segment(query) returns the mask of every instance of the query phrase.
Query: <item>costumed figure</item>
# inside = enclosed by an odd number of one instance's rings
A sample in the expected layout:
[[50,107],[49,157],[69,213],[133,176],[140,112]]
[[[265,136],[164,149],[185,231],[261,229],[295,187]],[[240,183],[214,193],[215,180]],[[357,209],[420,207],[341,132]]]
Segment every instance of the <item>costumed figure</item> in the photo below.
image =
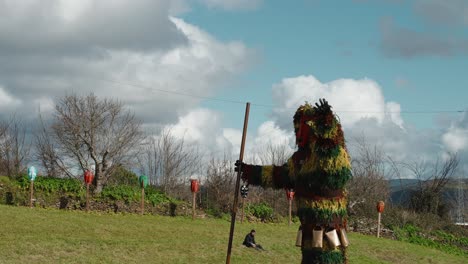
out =
[[243,180],[249,184],[278,189],[294,189],[296,196],[297,214],[301,222],[299,233],[302,237],[299,243],[302,253],[302,263],[347,263],[346,248],[349,244],[346,234],[347,203],[345,185],[352,176],[350,161],[346,148],[341,124],[332,111],[330,106],[326,100],[322,99],[313,106],[308,103],[299,107],[294,116],[294,125],[298,149],[283,166],[259,166],[236,162],[236,167],[241,170]]

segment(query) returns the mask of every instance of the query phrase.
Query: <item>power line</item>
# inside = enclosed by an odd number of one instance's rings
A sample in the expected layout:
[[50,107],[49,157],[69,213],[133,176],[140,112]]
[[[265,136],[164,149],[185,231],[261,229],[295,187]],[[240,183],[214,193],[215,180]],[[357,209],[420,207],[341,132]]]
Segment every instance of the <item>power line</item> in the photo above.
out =
[[[107,82],[125,86],[129,86],[139,88],[146,89],[152,92],[159,92],[189,97],[207,100],[214,101],[224,102],[236,104],[245,104],[248,102],[238,100],[221,98],[217,97],[213,97],[197,95],[189,93],[185,93],[177,91],[172,91],[151,87],[137,84],[120,82],[119,81],[111,80],[100,79],[99,81]],[[376,111],[366,110],[341,110],[333,110],[337,113],[350,113],[373,114],[389,114],[393,113],[408,114],[429,114],[452,113],[464,113],[468,110],[437,110],[415,111]],[[251,106],[270,108],[279,108],[281,106],[274,105],[255,103],[251,102]],[[283,109],[288,109],[295,110],[298,108],[286,107],[281,107]]]
[[240,104],[245,104],[246,102],[229,99],[218,98],[214,97],[202,96],[186,93],[175,91],[170,91],[157,88],[150,87],[137,84],[125,83],[112,80],[103,80],[103,79],[99,81],[101,81],[113,83],[121,85],[130,86],[149,90],[153,92],[156,91],[172,94],[179,95],[196,98],[201,99],[216,101],[226,102]]

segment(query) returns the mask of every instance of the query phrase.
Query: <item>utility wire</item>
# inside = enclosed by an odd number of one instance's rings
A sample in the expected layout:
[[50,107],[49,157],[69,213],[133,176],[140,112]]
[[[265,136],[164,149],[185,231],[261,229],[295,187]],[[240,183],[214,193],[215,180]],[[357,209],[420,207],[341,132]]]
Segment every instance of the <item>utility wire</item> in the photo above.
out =
[[[220,98],[216,97],[202,96],[189,93],[185,93],[177,91],[172,91],[151,87],[137,84],[120,82],[119,81],[111,80],[100,79],[99,81],[107,82],[116,84],[124,86],[128,86],[145,89],[154,92],[159,92],[189,97],[207,100],[214,101],[224,102],[238,104],[245,104],[248,102],[239,100]],[[438,110],[416,111],[370,111],[358,110],[338,110],[333,110],[338,113],[358,113],[379,114],[384,113],[417,114],[427,114],[450,113],[464,113],[468,110]],[[269,108],[279,108],[280,106],[271,105],[267,104],[254,103],[250,102],[252,106],[262,107]],[[286,107],[280,107],[286,109],[292,109],[296,110],[298,108]]]

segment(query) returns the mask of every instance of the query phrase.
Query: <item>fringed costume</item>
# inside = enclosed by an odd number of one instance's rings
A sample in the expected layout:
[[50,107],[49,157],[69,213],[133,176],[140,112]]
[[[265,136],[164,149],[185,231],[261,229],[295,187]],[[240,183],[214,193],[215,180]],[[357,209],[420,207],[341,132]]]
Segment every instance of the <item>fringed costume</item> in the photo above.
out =
[[245,164],[241,164],[242,178],[250,184],[265,187],[295,189],[297,212],[301,222],[302,238],[301,248],[302,252],[302,263],[347,263],[346,248],[349,244],[346,234],[347,203],[345,185],[352,176],[350,161],[346,148],[343,132],[339,121],[323,98],[318,105],[313,106],[307,103],[299,107],[294,116],[294,125],[298,149],[283,166],[261,166]]

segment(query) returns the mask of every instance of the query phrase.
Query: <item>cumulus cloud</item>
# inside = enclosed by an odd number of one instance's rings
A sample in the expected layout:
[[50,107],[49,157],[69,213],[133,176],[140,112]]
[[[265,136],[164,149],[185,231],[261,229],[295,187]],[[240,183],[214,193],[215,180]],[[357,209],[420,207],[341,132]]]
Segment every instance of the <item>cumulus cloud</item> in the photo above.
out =
[[178,18],[170,16],[176,8],[179,12],[184,1],[152,1],[148,0],[136,1],[59,1],[12,1],[0,0],[0,78],[3,91],[22,104],[21,111],[28,113],[38,109],[37,104],[41,104],[41,109],[50,108],[50,101],[69,93],[85,94],[91,92],[103,97],[111,97],[122,101],[147,123],[171,123],[198,104],[200,99],[180,94],[193,94],[201,96],[209,96],[215,93],[224,83],[247,67],[252,52],[241,42],[221,42],[203,30]]
[[298,106],[307,101],[311,103],[317,102],[319,98],[325,98],[329,102],[340,119],[343,126],[347,142],[351,155],[355,152],[356,142],[363,139],[371,146],[379,146],[388,155],[397,161],[430,161],[443,154],[445,150],[441,147],[440,140],[436,140],[441,136],[440,132],[429,130],[418,129],[405,123],[401,115],[401,105],[395,102],[385,100],[381,87],[374,81],[370,79],[338,79],[327,83],[323,83],[313,76],[309,75],[290,78],[286,78],[272,87],[274,104],[280,106],[273,110],[272,117],[275,123],[265,122],[263,131],[269,131],[269,133],[257,133],[257,139],[253,142],[262,142],[270,140],[266,135],[271,135],[275,138],[285,138],[289,135],[290,146],[294,146],[292,118]]
[[448,132],[443,135],[442,140],[443,142],[446,146],[449,151],[453,152],[457,152],[461,150],[464,150],[468,148],[468,129],[462,129],[454,127],[451,127]]
[[277,144],[285,144],[289,145],[294,137],[294,133],[293,133],[292,129],[286,130],[281,129],[275,122],[271,121],[266,121],[260,125],[256,133],[256,137],[253,142],[255,146],[266,146],[270,144],[276,145]]
[[[218,155],[226,154],[232,157],[238,157],[240,148],[242,135],[242,130],[231,128],[224,128],[222,122],[223,118],[221,113],[216,111],[204,108],[196,108],[179,118],[177,123],[168,125],[164,128],[177,138],[182,139],[189,145],[196,145],[204,155]],[[268,120],[260,125],[256,130],[248,134],[246,141],[245,151],[245,155],[255,160],[259,150],[264,150],[269,146],[286,146],[287,151],[293,152],[294,146],[294,132],[290,129],[282,129],[272,121]]]
[[263,2],[263,0],[199,0],[206,5],[211,8],[216,8],[230,11],[239,10],[250,10],[258,8]]
[[11,53],[34,53],[39,52],[63,54],[78,53],[82,55],[99,53],[101,48],[110,49],[136,50],[161,49],[169,48],[176,44],[181,44],[185,41],[185,37],[167,17],[171,6],[170,2],[166,0],[159,1],[145,0],[136,1],[110,0],[95,1],[91,0],[75,1],[62,0],[42,1],[22,1],[0,0],[0,33],[1,41],[0,51]]
[[169,132],[175,137],[179,139],[183,139],[187,144],[197,146],[203,155],[219,155],[223,153],[229,156],[234,155],[238,155],[240,147],[242,132],[241,130],[230,128],[224,128],[222,123],[223,117],[222,113],[210,109],[202,108],[196,108],[191,110],[186,114],[181,116],[175,124],[166,125],[164,129]]
[[[279,107],[273,110],[275,119],[281,124],[285,124],[293,115],[297,107],[307,101],[311,103],[317,102],[319,98],[326,98],[340,117],[344,127],[348,127],[362,119],[374,119],[381,124],[386,118],[400,126],[404,124],[399,114],[400,110],[399,104],[392,102],[385,102],[381,87],[374,81],[370,79],[363,79],[359,80],[351,79],[339,79],[326,83],[322,83],[313,76],[309,75],[283,79],[280,83],[273,85],[273,100]],[[291,126],[290,121],[286,126]]]
[[191,111],[185,115],[180,117],[177,124],[169,127],[171,132],[175,137],[184,139],[190,143],[199,143],[202,145],[213,145],[216,139],[216,134],[220,134],[220,126],[221,128],[220,119],[221,117],[219,113],[208,109],[199,108]]
[[14,107],[20,104],[21,103],[20,100],[17,99],[13,97],[0,85],[0,106],[2,109],[6,109]]
[[468,116],[466,112],[461,119],[453,122],[447,130],[442,136],[442,141],[449,152],[454,152],[468,152]]
[[[447,129],[419,129],[404,122],[400,114],[401,108],[398,103],[385,100],[381,87],[375,82],[369,79],[358,80],[348,79],[340,79],[323,84],[312,75],[286,78],[272,87],[274,101],[279,107],[272,111],[272,120],[266,120],[255,130],[250,130],[246,141],[245,158],[247,162],[257,163],[261,162],[262,151],[266,150],[269,145],[278,146],[284,146],[287,152],[293,152],[295,148],[292,118],[297,107],[305,101],[315,103],[318,99],[323,97],[327,99],[337,113],[343,125],[348,149],[352,157],[357,152],[358,142],[363,140],[370,146],[377,146],[396,162],[434,162],[448,152],[458,151],[461,159],[465,159],[468,147],[468,116],[454,123]],[[197,144],[205,154],[217,155],[226,154],[236,158],[239,153],[242,131],[238,129],[228,128],[223,128],[223,117],[221,113],[203,108],[198,108],[179,118],[177,123],[170,126],[175,135],[185,139],[187,143]],[[401,177],[412,177],[409,173]],[[373,107],[367,109],[363,106]]]

